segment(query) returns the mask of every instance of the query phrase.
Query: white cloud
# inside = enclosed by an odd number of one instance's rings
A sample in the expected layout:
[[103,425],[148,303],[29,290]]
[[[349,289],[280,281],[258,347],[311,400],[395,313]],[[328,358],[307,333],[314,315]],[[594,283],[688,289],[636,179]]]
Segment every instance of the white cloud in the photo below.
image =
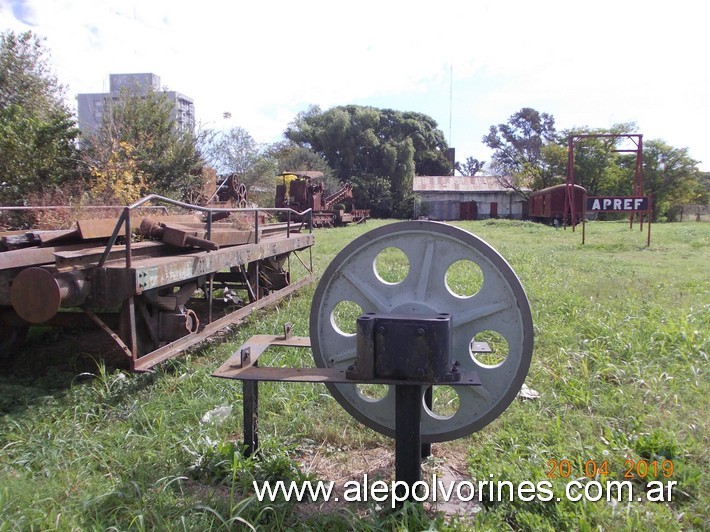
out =
[[[710,165],[710,144],[704,129],[710,118],[706,94],[710,79],[702,57],[704,28],[701,3],[679,0],[673,3],[599,0],[593,4],[555,0],[438,1],[363,1],[347,4],[314,0],[257,2],[210,1],[201,3],[159,0],[13,0],[0,5],[2,28],[30,29],[46,37],[61,81],[69,86],[70,94],[105,91],[110,73],[150,71],[159,75],[164,85],[194,98],[198,121],[216,127],[240,125],[261,141],[275,141],[295,114],[313,103],[324,107],[357,102],[429,113],[449,136],[449,113],[453,109],[452,138],[460,160],[470,155],[486,158],[486,149],[479,141],[490,125],[502,122],[523,106],[553,114],[560,129],[573,126],[608,127],[614,123],[636,121],[645,138],[662,138],[677,147],[689,147],[692,156]],[[453,107],[449,108],[449,90],[453,87]],[[232,112],[231,121],[221,118],[225,111]]]

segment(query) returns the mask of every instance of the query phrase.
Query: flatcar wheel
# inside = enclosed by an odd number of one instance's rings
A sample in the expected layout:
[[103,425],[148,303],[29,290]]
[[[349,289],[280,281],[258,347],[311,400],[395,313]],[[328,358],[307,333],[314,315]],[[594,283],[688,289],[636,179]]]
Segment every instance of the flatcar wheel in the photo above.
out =
[[[409,221],[383,226],[361,236],[346,246],[334,259],[324,273],[314,295],[310,318],[310,332],[314,361],[318,367],[346,368],[356,361],[355,319],[362,312],[417,314],[429,315],[444,312],[452,314],[452,358],[459,361],[464,371],[477,371],[482,386],[451,387],[447,392],[455,395],[453,412],[438,412],[422,402],[422,442],[445,441],[462,437],[482,428],[494,419],[514,400],[528,372],[533,348],[533,329],[530,308],[525,292],[513,270],[497,252],[481,239],[466,231],[449,225],[432,222]],[[330,384],[329,389],[338,402],[351,414],[370,428],[393,437],[395,426],[394,390],[392,386],[374,398],[363,392],[362,386],[351,384]],[[405,258],[408,265],[402,279],[384,280],[377,258],[391,250]],[[503,348],[501,359],[491,361],[479,356],[472,347],[475,341],[488,341],[492,334]],[[458,293],[453,277],[479,277],[476,293]],[[343,324],[340,310],[344,308],[351,313]]]

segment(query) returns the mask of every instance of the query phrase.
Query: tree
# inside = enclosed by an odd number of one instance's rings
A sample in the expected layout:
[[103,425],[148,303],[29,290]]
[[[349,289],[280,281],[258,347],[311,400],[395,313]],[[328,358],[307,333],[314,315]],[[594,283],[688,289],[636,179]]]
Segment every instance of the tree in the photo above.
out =
[[[628,138],[623,135],[629,135],[637,128],[634,123],[615,124],[609,129],[597,129],[581,128],[564,132],[567,136],[592,135],[575,141],[574,165],[575,181],[586,188],[588,195],[612,195],[629,196],[633,194],[633,184],[637,158],[636,154],[618,150],[630,149]],[[700,180],[701,174],[697,166],[698,162],[689,157],[687,148],[675,149],[659,139],[644,142],[642,154],[644,189],[645,194],[653,196],[653,220],[662,216],[672,221],[680,212],[680,207],[685,204],[701,203],[705,197]],[[608,214],[604,217],[614,216]]]
[[61,185],[77,180],[77,153],[74,141],[78,135],[78,130],[70,112],[64,101],[64,90],[52,72],[48,62],[48,53],[39,39],[29,31],[19,35],[9,31],[0,35],[0,155],[0,203],[8,205],[25,203],[30,195],[50,197]]
[[663,216],[672,221],[680,212],[680,207],[686,204],[701,203],[703,198],[701,182],[701,174],[698,167],[699,162],[689,157],[687,148],[673,148],[661,140],[652,140],[644,143],[643,158],[643,165],[645,192],[651,195],[653,200],[653,219]]
[[475,176],[478,172],[482,171],[485,165],[485,161],[481,160],[471,157],[467,157],[466,162],[462,164],[463,163],[456,162],[455,169],[460,173],[465,176]]
[[[332,108],[323,113],[317,105],[298,115],[285,131],[285,137],[294,143],[310,150],[323,157],[341,182],[353,181],[355,188],[355,193],[370,206],[381,199],[383,182],[389,185],[388,195],[392,197],[387,215],[401,217],[410,215],[412,210],[412,183],[415,173],[422,175],[449,175],[450,165],[445,155],[447,147],[444,136],[433,119],[423,114],[370,107],[350,105]],[[376,186],[367,186],[368,181],[373,181]]]
[[247,188],[248,196],[251,201],[259,199],[259,205],[267,206],[263,203],[265,188],[270,188],[263,180],[262,173],[264,165],[260,162],[263,157],[263,149],[247,131],[241,127],[237,126],[224,132],[210,131],[204,137],[201,144],[203,156],[210,166],[214,168],[220,177],[235,175]]
[[494,151],[491,165],[502,185],[521,192],[521,189],[536,187],[543,188],[553,181],[560,171],[556,158],[549,162],[545,158],[545,147],[557,142],[553,116],[546,113],[541,113],[531,108],[523,108],[510,117],[507,123],[490,126],[489,133],[482,138],[483,143]]
[[352,179],[353,189],[354,203],[359,206],[366,205],[369,210],[372,217],[377,218],[387,218],[392,216],[392,202],[391,183],[384,177],[371,176],[363,178],[354,175]]
[[282,172],[295,171],[318,171],[323,173],[321,180],[324,184],[325,190],[329,192],[333,192],[339,188],[340,182],[334,175],[333,169],[329,165],[322,155],[316,153],[308,148],[301,146],[289,141],[284,141],[271,145],[266,152],[266,156],[273,161],[275,171],[272,176],[281,174]]
[[415,175],[449,175],[451,171],[451,164],[446,156],[447,146],[443,132],[439,129],[435,120],[425,114],[413,112],[403,112],[384,109],[381,113],[382,119],[380,125],[384,130],[382,134],[396,142],[408,139],[412,141],[414,170]]
[[[111,172],[111,167],[119,164],[126,168],[134,167],[142,177],[141,186],[135,187],[136,183],[124,183],[120,188],[132,191],[139,196],[148,193],[157,193],[181,199],[191,199],[199,195],[202,184],[197,172],[203,164],[201,154],[197,148],[198,140],[194,131],[179,129],[174,122],[174,103],[163,93],[152,91],[141,93],[123,90],[118,98],[105,107],[102,123],[96,132],[83,140],[83,159],[92,177],[107,175],[130,177],[126,172]],[[125,202],[116,197],[105,197],[105,201]],[[105,192],[110,194],[110,188],[104,188]]]
[[214,168],[221,174],[233,174],[244,175],[254,164],[260,155],[260,147],[251,135],[244,129],[238,126],[224,132],[211,132],[209,139],[204,148],[204,154]]
[[145,176],[139,167],[138,161],[135,155],[136,147],[125,141],[117,141],[106,153],[101,165],[91,168],[90,196],[102,203],[131,204],[146,193],[146,183]]
[[698,185],[696,189],[696,198],[693,202],[702,205],[706,205],[710,204],[710,172],[698,172]]
[[284,141],[270,145],[267,151],[268,156],[274,158],[278,166],[279,172],[286,171],[307,170],[323,172],[327,179],[333,178],[333,170],[322,156],[309,149],[288,141]]

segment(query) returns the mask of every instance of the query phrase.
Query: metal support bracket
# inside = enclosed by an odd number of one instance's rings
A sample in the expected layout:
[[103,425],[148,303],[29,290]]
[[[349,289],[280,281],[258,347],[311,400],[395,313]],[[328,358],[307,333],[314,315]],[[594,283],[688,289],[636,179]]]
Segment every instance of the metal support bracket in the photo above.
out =
[[[331,383],[382,384],[394,385],[396,394],[395,469],[396,480],[404,482],[411,488],[421,477],[421,460],[430,454],[432,444],[422,444],[421,433],[421,408],[423,396],[427,406],[431,407],[431,394],[433,382],[425,376],[403,379],[383,378],[364,379],[346,375],[346,370],[331,368],[303,368],[259,367],[258,362],[260,356],[271,346],[310,348],[311,342],[309,337],[293,336],[291,324],[284,324],[284,335],[254,335],[243,344],[211,376],[242,381],[243,425],[245,456],[250,456],[258,452],[258,381]],[[482,384],[476,371],[461,372],[460,379],[446,382],[448,386],[476,386]],[[477,342],[481,351],[490,351],[488,345],[483,342]]]

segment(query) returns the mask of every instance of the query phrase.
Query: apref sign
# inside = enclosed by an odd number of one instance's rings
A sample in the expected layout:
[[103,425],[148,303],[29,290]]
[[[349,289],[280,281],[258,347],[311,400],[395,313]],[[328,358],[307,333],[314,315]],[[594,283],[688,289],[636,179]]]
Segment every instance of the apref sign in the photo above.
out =
[[643,230],[643,220],[644,214],[648,216],[647,248],[650,245],[651,219],[651,198],[642,196],[621,197],[611,196],[604,196],[590,197],[585,195],[586,200],[583,204],[585,208],[585,212],[582,218],[582,243],[585,244],[586,212],[630,212],[630,227],[632,227],[635,214],[638,212],[639,216],[641,230]]
[[644,211],[648,210],[649,201],[648,197],[608,197],[587,197],[586,202],[586,210],[596,212],[625,212]]

